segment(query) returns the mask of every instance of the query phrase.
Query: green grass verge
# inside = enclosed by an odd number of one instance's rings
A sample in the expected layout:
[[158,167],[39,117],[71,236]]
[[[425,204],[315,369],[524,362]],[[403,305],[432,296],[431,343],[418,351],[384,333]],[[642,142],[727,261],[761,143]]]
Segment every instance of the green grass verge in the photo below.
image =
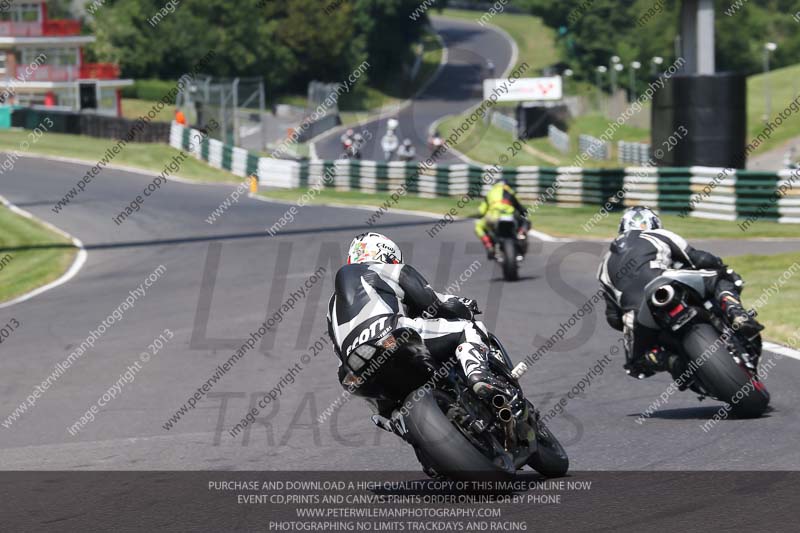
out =
[[[89,161],[96,161],[103,157],[107,149],[117,142],[110,139],[100,139],[92,137],[47,132],[24,152],[82,159]],[[165,144],[151,143],[128,143],[111,163],[139,168],[159,174],[179,151]],[[192,157],[184,160],[178,174],[202,181],[235,181],[239,179],[226,171],[218,170]],[[0,150],[7,151],[21,150],[20,143],[28,138],[29,132],[21,130],[1,130],[0,135]]]
[[[582,238],[611,238],[616,236],[621,213],[611,213],[587,231],[582,226],[600,212],[599,206],[565,207],[542,205],[531,217],[534,228],[555,236]],[[661,217],[665,227],[689,239],[707,239],[711,238],[728,239],[773,238],[798,238],[800,230],[796,224],[784,224],[763,220],[754,225],[746,232],[742,232],[734,222],[663,214]]]
[[[569,128],[571,151],[565,154],[555,149],[546,138],[533,139],[526,141],[528,149],[514,150],[510,148],[516,139],[515,135],[492,125],[486,125],[481,122],[470,127],[467,135],[461,137],[455,145],[456,149],[476,161],[488,164],[501,164],[508,166],[536,165],[541,166],[573,166],[579,154],[578,147],[578,134],[583,133],[599,137],[609,125],[609,120],[598,114],[591,114],[572,119]],[[648,142],[650,131],[625,124],[619,128],[615,136],[620,140]],[[439,129],[446,138],[455,128],[460,126],[469,113],[448,117],[442,121]],[[579,166],[590,168],[614,168],[620,166],[616,158],[616,154],[612,152],[612,158],[604,161],[590,160]]]
[[[33,220],[17,215],[4,206],[0,206],[0,301],[7,301],[56,279],[66,271],[74,260],[77,250],[68,239]],[[53,244],[57,247],[26,250],[17,248]]]
[[[587,232],[583,230],[583,225],[599,212],[599,208],[590,206],[570,208],[544,204],[531,216],[533,228],[551,235],[561,237],[588,238],[611,238],[616,236],[620,215],[613,213],[604,218]],[[746,233],[741,232],[733,222],[692,218],[684,218],[665,214],[662,218],[666,227],[689,239],[717,238],[732,239],[768,237],[798,238],[798,226],[764,221],[755,225]],[[352,191],[339,191],[324,189],[312,196],[311,204],[336,203],[350,205],[368,205],[376,208],[389,198],[391,193],[380,193],[374,194]],[[397,209],[423,211],[443,214],[453,208],[457,208],[455,198],[424,198],[407,194],[397,205]],[[309,189],[275,189],[260,191],[261,196],[284,201],[296,201]],[[456,214],[460,217],[477,217],[479,201],[477,199]]]
[[[155,110],[155,102],[146,100],[130,98],[122,98],[122,114],[124,118],[135,120],[140,117],[147,116],[151,111]],[[163,122],[172,122],[174,111],[174,106],[169,106],[164,106],[161,110],[157,112],[156,117],[152,120]]]
[[[767,74],[756,75],[748,77],[747,91],[748,144],[765,128],[764,117],[766,113],[766,102],[765,91],[768,85],[771,96],[771,111],[768,119],[772,120],[792,102],[800,88],[800,63],[772,71]],[[800,136],[800,112],[793,112],[781,125],[774,129],[770,138],[759,146],[753,153],[762,153],[779,146],[791,138]]]
[[[555,43],[555,31],[544,24],[541,18],[530,15],[501,13],[485,20],[488,24],[496,26],[506,31],[517,44],[519,51],[519,56],[515,67],[527,62],[529,66],[526,77],[536,76],[542,68],[550,66],[558,61],[559,56]],[[453,9],[444,9],[441,16],[478,23],[485,12]],[[501,72],[496,72],[496,76],[500,76]]]
[[[762,132],[765,125],[764,119],[768,114],[771,121],[792,102],[800,90],[800,63],[771,71],[767,74],[759,74],[748,77],[747,84],[747,106],[748,144]],[[524,61],[536,70],[558,62],[559,54],[555,42],[555,33],[537,17],[519,14],[499,14],[489,19],[489,23],[504,29],[517,43],[520,54],[517,65]],[[772,132],[772,136],[754,150],[753,154],[760,154],[780,146],[787,141],[800,135],[800,113],[795,112],[777,128]],[[476,11],[445,9],[442,14],[446,17],[477,22],[484,13]],[[615,135],[615,139],[630,141],[649,141],[650,135],[649,129],[630,132],[620,131]],[[591,84],[585,83],[579,85],[570,80],[566,80],[566,89],[593,94],[595,89]],[[583,128],[582,123],[577,122],[572,125],[571,132],[596,135],[600,133]],[[767,113],[766,94],[768,89],[771,96],[771,110]],[[540,149],[538,140],[533,146]]]
[[[798,304],[800,300],[800,284],[787,273],[788,269],[795,263],[800,263],[800,253],[795,252],[768,256],[756,255],[748,255],[725,258],[727,262],[745,279],[747,284],[743,293],[743,303],[746,307],[764,296],[764,304],[758,308],[758,318],[766,327],[764,336],[768,339],[785,343],[800,330],[800,316]],[[771,291],[767,297],[763,291],[771,287],[778,282],[777,291]],[[780,283],[782,278],[785,282],[781,287]],[[796,266],[792,271],[797,275]]]

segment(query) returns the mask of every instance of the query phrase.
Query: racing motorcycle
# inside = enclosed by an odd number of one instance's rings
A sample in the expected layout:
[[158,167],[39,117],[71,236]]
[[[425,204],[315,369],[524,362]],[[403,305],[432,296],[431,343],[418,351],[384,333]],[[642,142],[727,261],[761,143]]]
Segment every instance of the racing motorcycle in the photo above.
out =
[[399,145],[399,141],[397,137],[394,132],[390,130],[382,137],[381,142],[381,146],[384,153],[384,161],[391,161],[393,156]]
[[344,148],[345,154],[348,159],[353,159],[360,160],[361,158],[360,146],[352,139],[347,139],[344,143]]
[[492,239],[495,248],[494,253],[495,260],[502,265],[504,280],[509,281],[514,281],[518,279],[519,264],[523,261],[527,250],[527,235],[514,215],[503,215],[497,221],[492,230]]
[[716,300],[706,284],[707,277],[724,274],[706,270],[675,270],[665,272],[650,282],[645,289],[645,298],[635,319],[644,326],[660,331],[658,343],[652,350],[663,350],[668,356],[677,355],[677,368],[671,371],[681,390],[690,389],[699,394],[699,400],[709,397],[727,403],[735,416],[746,418],[761,416],[769,406],[770,394],[757,375],[757,366],[762,350],[761,334],[750,339],[734,329],[731,322]]
[[525,398],[518,380],[528,369],[523,362],[515,367],[506,350],[494,334],[489,334],[486,339],[490,348],[489,366],[496,378],[506,384],[505,391],[490,398],[481,398],[473,392],[459,363],[452,357],[443,364],[429,354],[417,332],[406,328],[397,328],[379,339],[358,345],[347,357],[348,374],[343,383],[352,385],[371,368],[381,385],[370,390],[356,389],[355,394],[367,396],[395,406],[387,428],[376,420],[384,417],[372,416],[376,425],[393,432],[413,447],[425,473],[432,477],[458,480],[479,478],[508,479],[527,464],[546,477],[564,476],[569,466],[569,459],[563,447],[546,426],[532,403]]
[[431,157],[435,158],[439,156],[439,152],[443,149],[444,143],[442,138],[437,134],[429,138],[428,143],[428,147],[431,152]]

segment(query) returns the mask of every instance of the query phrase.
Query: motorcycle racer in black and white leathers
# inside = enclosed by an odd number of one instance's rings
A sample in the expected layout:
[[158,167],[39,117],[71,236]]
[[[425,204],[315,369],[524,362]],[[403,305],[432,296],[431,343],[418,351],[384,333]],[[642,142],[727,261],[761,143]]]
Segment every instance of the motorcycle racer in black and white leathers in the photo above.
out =
[[[335,277],[334,290],[328,309],[328,332],[340,360],[339,379],[344,387],[348,372],[346,362],[350,353],[362,344],[381,337],[398,328],[409,328],[418,333],[430,355],[443,361],[455,354],[475,392],[480,395],[490,395],[500,385],[487,369],[486,359],[488,348],[485,342],[486,330],[482,322],[472,321],[479,308],[474,300],[439,293],[434,291],[422,275],[410,265],[403,264],[401,251],[395,243],[379,233],[370,232],[356,236],[350,246],[346,265],[340,268]],[[372,403],[383,417],[387,415],[377,403]],[[364,388],[375,387],[374,383],[367,382]]]
[[751,317],[743,307],[740,300],[741,277],[726,266],[720,258],[711,253],[693,248],[680,236],[662,228],[661,220],[656,213],[645,207],[637,206],[627,210],[622,217],[619,228],[620,234],[612,243],[599,268],[598,277],[605,291],[607,321],[611,327],[625,333],[626,357],[625,368],[629,375],[638,378],[648,377],[658,370],[672,370],[670,361],[665,361],[662,353],[647,350],[654,345],[658,332],[645,327],[635,321],[635,315],[644,298],[644,291],[647,284],[667,270],[676,269],[705,270],[709,292],[713,293],[732,323],[733,327],[749,337],[756,335],[763,327]]

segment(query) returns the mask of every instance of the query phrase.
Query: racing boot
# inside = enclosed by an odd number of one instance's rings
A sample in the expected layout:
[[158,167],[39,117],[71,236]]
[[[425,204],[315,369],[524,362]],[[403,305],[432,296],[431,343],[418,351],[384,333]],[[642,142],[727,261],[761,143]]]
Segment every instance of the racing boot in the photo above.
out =
[[481,398],[489,398],[499,393],[500,394],[508,395],[507,384],[495,377],[489,368],[487,363],[488,349],[484,346],[468,342],[459,345],[456,350],[456,355],[463,369],[469,384],[474,392]]
[[644,359],[648,368],[655,372],[664,371],[669,370],[668,354],[660,347],[656,347],[645,353]]
[[376,414],[371,416],[372,422],[379,428],[391,433],[395,432],[391,423],[391,420],[383,416]]
[[523,257],[527,254],[528,248],[528,232],[530,229],[530,223],[524,223],[518,232],[517,238],[520,249],[520,253]]
[[494,244],[491,239],[488,235],[483,235],[481,238],[481,242],[482,242],[487,252],[487,258],[490,260],[495,260],[495,255]]
[[723,292],[720,297],[720,303],[723,310],[730,320],[734,331],[740,332],[750,340],[765,328],[759,322],[744,309],[740,301],[731,292]]
[[392,418],[394,406],[394,402],[392,402],[376,398],[363,398],[371,407],[375,413],[371,418],[372,422],[378,427],[388,432],[394,432],[394,428],[392,426]]
[[652,376],[656,373],[668,369],[667,365],[666,354],[659,348],[654,348],[647,352],[640,357],[628,358],[623,368],[626,370],[627,374],[636,379],[644,379]]
[[688,377],[685,373],[687,368],[679,356],[668,352],[659,346],[652,349],[644,355],[644,364],[648,370],[654,372],[667,371],[679,385],[679,390],[684,390],[688,387],[685,383]]

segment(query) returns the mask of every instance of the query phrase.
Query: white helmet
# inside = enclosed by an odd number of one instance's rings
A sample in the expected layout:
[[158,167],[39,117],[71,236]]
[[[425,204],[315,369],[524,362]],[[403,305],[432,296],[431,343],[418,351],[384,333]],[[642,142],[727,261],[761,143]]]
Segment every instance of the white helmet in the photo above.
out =
[[387,127],[389,131],[393,130],[397,128],[399,124],[398,120],[393,118],[390,118],[387,122]]
[[662,228],[662,224],[660,218],[654,211],[647,207],[643,206],[636,206],[626,210],[621,219],[619,227],[619,234],[633,230],[639,230],[644,231]]
[[390,264],[395,264],[402,263],[402,253],[399,247],[392,240],[381,234],[373,232],[369,232],[358,235],[354,238],[349,247],[347,264],[375,262]]

